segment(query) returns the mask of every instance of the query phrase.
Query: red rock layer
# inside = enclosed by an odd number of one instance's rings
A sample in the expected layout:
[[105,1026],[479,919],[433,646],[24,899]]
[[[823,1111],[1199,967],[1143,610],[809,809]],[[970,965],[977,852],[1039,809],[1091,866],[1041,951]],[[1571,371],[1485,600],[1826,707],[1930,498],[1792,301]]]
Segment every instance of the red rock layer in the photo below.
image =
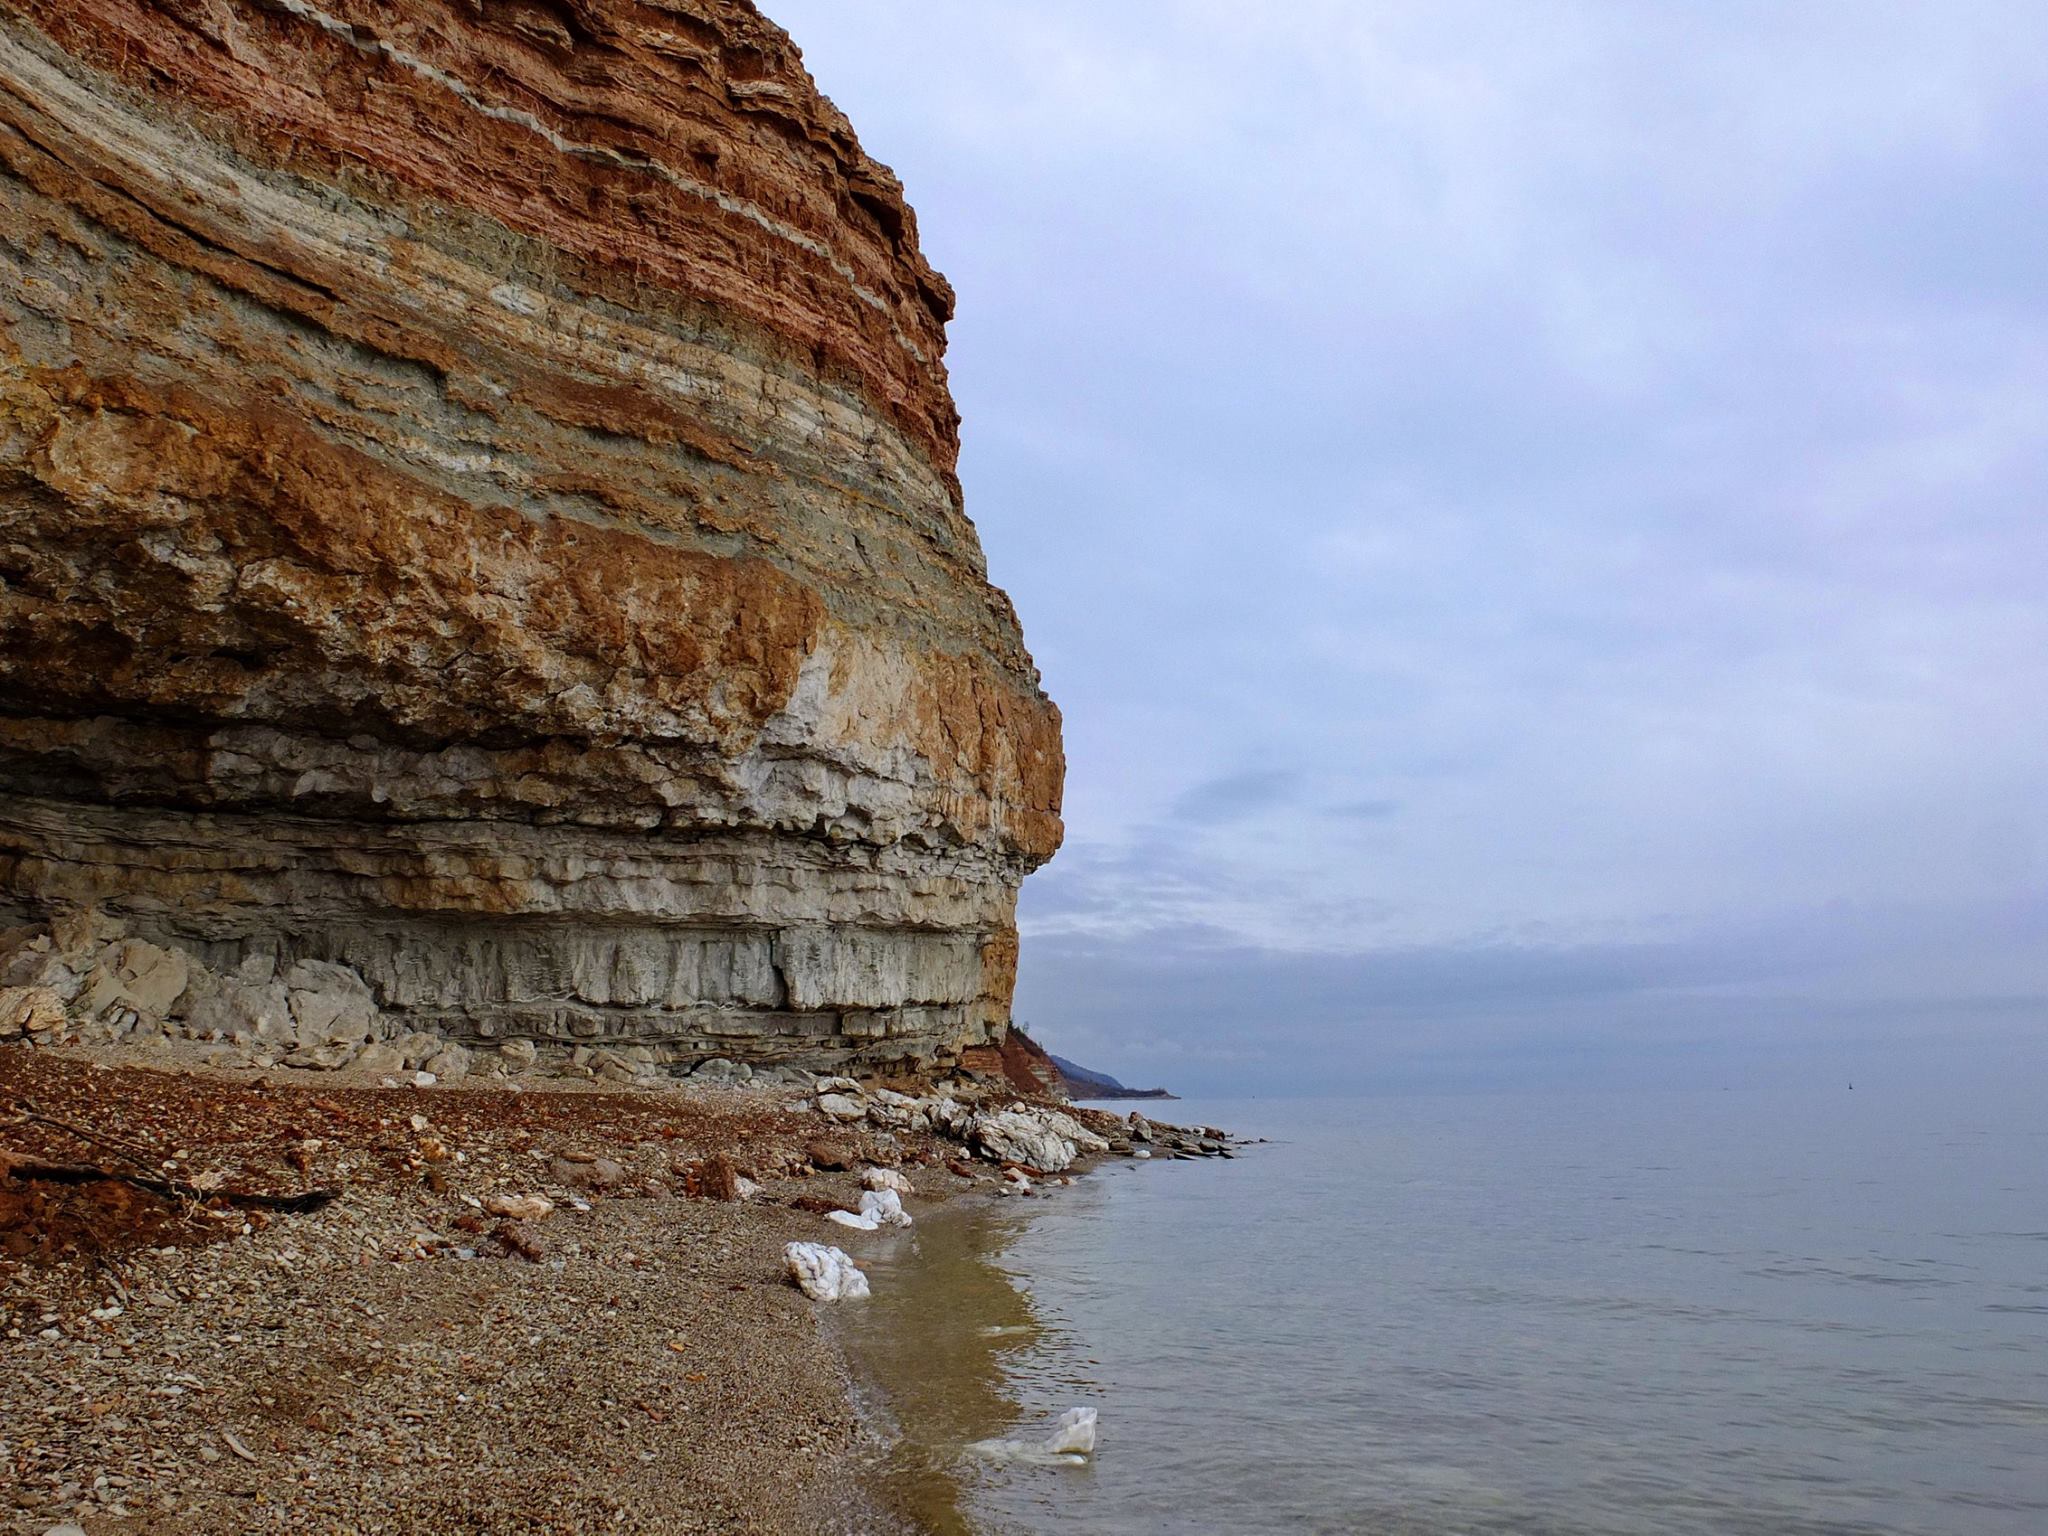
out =
[[245,156],[401,208],[410,198],[477,213],[544,245],[575,268],[578,285],[629,305],[687,302],[752,321],[856,382],[948,470],[957,454],[957,420],[941,361],[955,296],[918,250],[915,220],[894,174],[862,152],[847,120],[815,88],[787,36],[740,0],[466,0],[9,0],[7,5],[84,63],[161,101],[201,113],[210,133]]

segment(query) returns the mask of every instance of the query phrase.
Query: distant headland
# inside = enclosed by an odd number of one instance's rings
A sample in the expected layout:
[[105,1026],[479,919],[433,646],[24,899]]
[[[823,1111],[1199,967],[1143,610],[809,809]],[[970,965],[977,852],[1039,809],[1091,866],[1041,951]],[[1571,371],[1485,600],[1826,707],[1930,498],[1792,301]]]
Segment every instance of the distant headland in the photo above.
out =
[[1126,1086],[1112,1076],[1084,1068],[1053,1053],[1048,1053],[1049,1058],[1058,1071],[1070,1098],[1086,1100],[1125,1099],[1177,1099],[1176,1095],[1163,1088],[1139,1089]]

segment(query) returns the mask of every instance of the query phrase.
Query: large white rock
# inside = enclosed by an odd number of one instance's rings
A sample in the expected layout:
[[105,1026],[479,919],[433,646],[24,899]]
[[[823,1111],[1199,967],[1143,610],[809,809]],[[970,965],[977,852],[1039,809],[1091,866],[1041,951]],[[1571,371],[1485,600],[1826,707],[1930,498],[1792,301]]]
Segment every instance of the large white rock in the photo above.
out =
[[861,1197],[859,1214],[872,1220],[879,1226],[910,1227],[913,1220],[903,1208],[900,1195],[894,1189],[868,1190]]
[[1070,1166],[1076,1157],[1076,1144],[1040,1121],[1032,1112],[1020,1109],[978,1112],[968,1124],[967,1138],[983,1155],[999,1162],[1016,1162],[1043,1172],[1059,1172]]
[[901,1195],[907,1195],[915,1192],[911,1181],[896,1169],[873,1167],[866,1170],[863,1175],[863,1184],[866,1189],[876,1191],[891,1190]]
[[82,1011],[94,1016],[110,1006],[123,1005],[142,1013],[165,1017],[187,989],[191,968],[189,957],[179,950],[166,949],[134,938],[120,943],[93,977]]
[[423,1063],[424,1069],[430,1071],[439,1079],[452,1080],[466,1076],[472,1070],[474,1059],[471,1051],[459,1044],[450,1044]]
[[215,1032],[230,1038],[250,1038],[274,1044],[297,1044],[297,1026],[290,1009],[289,992],[279,983],[251,984],[198,971],[183,1002],[188,1030],[196,1036]]
[[843,1122],[848,1122],[861,1119],[867,1112],[864,1104],[846,1095],[835,1093],[820,1094],[816,1102],[818,1110],[830,1118]]
[[1074,1118],[1062,1112],[1035,1106],[1026,1112],[1042,1126],[1075,1145],[1080,1150],[1098,1153],[1107,1152],[1110,1148],[1109,1141],[1089,1130]]
[[867,1278],[843,1251],[826,1245],[792,1242],[785,1247],[785,1260],[790,1275],[807,1296],[820,1302],[867,1298],[870,1294]]
[[826,1219],[850,1229],[867,1232],[878,1230],[881,1224],[875,1217],[866,1213],[856,1213],[843,1210],[834,1210],[825,1213]]

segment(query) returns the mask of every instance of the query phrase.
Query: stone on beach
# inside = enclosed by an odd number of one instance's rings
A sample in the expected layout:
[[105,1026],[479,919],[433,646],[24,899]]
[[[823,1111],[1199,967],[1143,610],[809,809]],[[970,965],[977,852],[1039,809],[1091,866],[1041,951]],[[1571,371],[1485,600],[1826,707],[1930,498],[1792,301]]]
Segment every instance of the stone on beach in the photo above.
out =
[[703,1193],[707,1198],[729,1202],[744,1199],[741,1186],[752,1181],[743,1180],[731,1158],[720,1152],[705,1161],[702,1182]]
[[1064,1113],[1040,1107],[1017,1106],[1009,1109],[976,1113],[967,1124],[967,1138],[986,1156],[996,1161],[1018,1163],[1043,1173],[1061,1172],[1070,1166],[1081,1151],[1106,1152],[1110,1144]]
[[833,1119],[848,1122],[862,1119],[866,1114],[866,1106],[860,1101],[844,1094],[827,1093],[819,1096],[816,1104],[819,1112]]
[[914,1194],[915,1190],[910,1180],[897,1170],[877,1167],[867,1169],[863,1175],[863,1184],[866,1189],[874,1191],[891,1190],[901,1195]]
[[832,1302],[849,1299],[864,1299],[870,1295],[867,1277],[841,1249],[820,1244],[793,1242],[786,1245],[784,1252],[787,1269],[793,1280],[813,1300]]
[[540,1194],[517,1196],[502,1194],[491,1194],[483,1197],[481,1206],[488,1214],[519,1221],[542,1220],[554,1210],[553,1202]]
[[849,1169],[857,1162],[857,1154],[847,1142],[829,1139],[818,1139],[807,1144],[806,1154],[811,1163],[817,1168],[828,1171],[837,1171]]
[[861,1196],[859,1214],[881,1226],[910,1227],[913,1220],[903,1208],[900,1195],[893,1189],[867,1191]]

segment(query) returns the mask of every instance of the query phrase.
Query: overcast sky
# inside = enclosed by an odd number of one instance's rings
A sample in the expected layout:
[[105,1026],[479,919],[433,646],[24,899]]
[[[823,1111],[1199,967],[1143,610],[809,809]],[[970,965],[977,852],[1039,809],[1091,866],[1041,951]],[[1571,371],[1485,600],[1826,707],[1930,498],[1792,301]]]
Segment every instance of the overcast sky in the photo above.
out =
[[919,211],[924,247],[961,294],[949,358],[964,423],[967,503],[1067,723],[1067,848],[1026,886],[1020,1015],[1056,1050],[1121,1075],[1196,1090],[1402,1087],[1581,1078],[1767,1077],[1963,1051],[1993,1062],[2048,1037],[2048,5],[1490,0],[763,0]]

